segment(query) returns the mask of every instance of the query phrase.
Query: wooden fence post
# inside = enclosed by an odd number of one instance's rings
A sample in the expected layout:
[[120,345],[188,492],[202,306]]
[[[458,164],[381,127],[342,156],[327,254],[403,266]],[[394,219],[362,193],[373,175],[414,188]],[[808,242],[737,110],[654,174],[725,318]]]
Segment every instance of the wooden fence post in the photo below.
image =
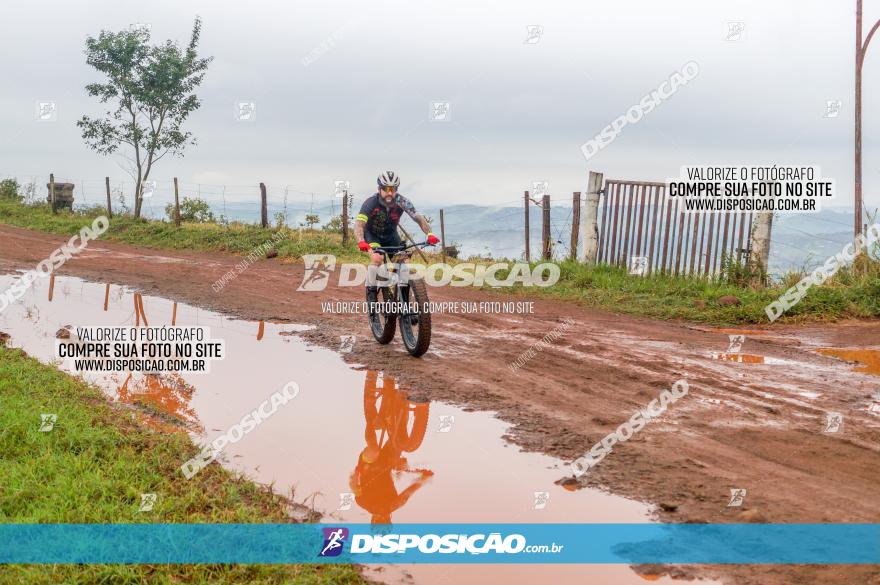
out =
[[[403,226],[398,224],[398,228],[403,234],[406,241],[407,239],[410,243],[415,244],[415,241],[406,230]],[[426,265],[428,262],[426,257],[420,248],[415,248],[415,251],[419,256]]]
[[595,264],[597,260],[598,248],[599,241],[598,234],[598,210],[604,175],[601,173],[590,171],[588,181],[587,191],[585,201],[585,208],[583,216],[583,253],[582,262],[589,264]]
[[56,213],[55,187],[54,173],[50,173],[50,180],[49,184],[50,194],[50,200],[52,211],[52,213]]
[[348,191],[346,188],[343,192],[343,198],[341,215],[342,225],[342,244],[347,245],[349,240],[348,223],[348,202],[349,196]]
[[441,258],[442,262],[446,263],[445,247],[445,225],[444,210],[440,209],[439,213],[440,213],[441,242]]
[[530,242],[529,238],[530,234],[529,218],[530,208],[530,204],[529,191],[524,191],[524,202],[525,216],[524,220],[525,238],[525,258],[526,262],[530,262]]
[[542,201],[542,256],[544,260],[550,260],[552,251],[551,242],[550,202],[550,194],[544,194]]
[[268,221],[267,198],[266,187],[264,183],[261,182],[259,186],[261,194],[261,226],[264,228],[268,228]]
[[580,206],[581,192],[573,192],[572,209],[571,241],[570,246],[570,259],[575,260],[577,256],[577,247],[579,239],[580,215]]
[[754,227],[751,231],[750,237],[751,245],[751,254],[749,260],[751,267],[759,273],[754,277],[763,284],[766,279],[769,258],[773,213],[771,212],[761,212],[757,214]]
[[105,177],[106,194],[107,200],[107,210],[108,218],[112,218],[111,196],[110,181],[109,177]]
[[175,226],[179,227],[181,221],[180,217],[179,196],[178,178],[174,176],[175,207],[174,205],[174,222]]

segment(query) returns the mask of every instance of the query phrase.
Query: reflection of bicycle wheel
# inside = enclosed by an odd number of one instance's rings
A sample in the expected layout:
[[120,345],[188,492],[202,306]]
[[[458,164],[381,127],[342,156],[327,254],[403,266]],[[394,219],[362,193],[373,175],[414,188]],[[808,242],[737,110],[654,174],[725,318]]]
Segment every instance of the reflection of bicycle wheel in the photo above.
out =
[[[423,441],[426,434],[429,418],[429,403],[422,403],[416,404],[407,402],[407,409],[401,409],[400,421],[398,431],[395,435],[394,439],[397,445],[402,451],[413,452],[419,448]],[[410,428],[410,420],[412,420],[412,424]]]

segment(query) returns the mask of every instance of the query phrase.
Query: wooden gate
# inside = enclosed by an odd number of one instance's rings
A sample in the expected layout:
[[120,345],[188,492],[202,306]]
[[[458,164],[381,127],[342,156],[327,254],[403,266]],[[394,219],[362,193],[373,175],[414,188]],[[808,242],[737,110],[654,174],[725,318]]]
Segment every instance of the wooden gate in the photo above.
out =
[[[720,272],[724,259],[745,263],[748,257],[753,214],[749,212],[733,213],[684,212],[681,198],[667,197],[665,183],[636,181],[606,180],[599,212],[598,263],[631,267],[638,263],[645,265],[646,274],[658,272],[670,274],[713,275]],[[646,259],[636,263],[635,258]]]

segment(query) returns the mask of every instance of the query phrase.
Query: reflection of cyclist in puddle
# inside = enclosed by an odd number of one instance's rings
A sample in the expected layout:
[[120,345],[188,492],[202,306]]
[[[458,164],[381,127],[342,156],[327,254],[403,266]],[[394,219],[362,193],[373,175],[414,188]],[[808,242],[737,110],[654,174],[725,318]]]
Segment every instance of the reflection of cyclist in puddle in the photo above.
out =
[[[429,412],[429,403],[412,403],[396,388],[395,379],[383,375],[382,386],[377,388],[378,372],[369,370],[366,377],[364,392],[365,435],[366,445],[350,478],[350,485],[356,501],[362,508],[372,514],[371,523],[391,523],[391,514],[402,507],[408,500],[433,474],[431,470],[411,469],[402,453],[415,451],[422,443],[427,428]],[[398,492],[395,478],[400,479],[404,472],[415,473],[419,476],[402,491]]]

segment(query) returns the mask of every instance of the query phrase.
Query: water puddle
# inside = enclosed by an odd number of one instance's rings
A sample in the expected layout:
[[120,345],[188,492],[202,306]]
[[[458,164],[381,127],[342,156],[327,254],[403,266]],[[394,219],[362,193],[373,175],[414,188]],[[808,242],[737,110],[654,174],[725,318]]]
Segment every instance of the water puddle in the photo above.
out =
[[724,352],[712,352],[711,359],[715,360],[749,364],[780,365],[794,365],[794,362],[787,360],[755,354]]
[[698,328],[699,330],[730,335],[747,335],[751,336],[756,335],[767,335],[771,332],[767,330],[749,329],[721,328]]
[[[641,503],[591,489],[572,491],[554,482],[571,473],[563,461],[540,454],[523,452],[502,439],[510,426],[487,413],[468,412],[446,403],[413,402],[393,378],[380,372],[353,369],[335,352],[305,343],[298,334],[309,327],[234,319],[166,299],[139,294],[117,285],[90,283],[69,276],[37,281],[24,297],[0,314],[0,330],[11,335],[10,346],[21,348],[42,361],[66,368],[54,360],[54,340],[76,326],[209,325],[211,337],[225,340],[227,358],[212,363],[209,374],[82,374],[85,379],[100,386],[111,399],[126,403],[159,430],[189,432],[198,442],[208,442],[226,432],[291,380],[299,384],[299,395],[224,450],[223,464],[317,509],[325,522],[476,522],[497,523],[649,522],[650,509]],[[645,582],[678,583],[667,577],[640,575],[622,565],[564,566],[480,566],[419,565],[371,568],[370,576],[388,582],[443,583],[480,583],[492,580],[508,583],[531,583],[543,580],[559,583],[629,584]],[[15,275],[0,275],[0,290],[6,290]]]
[[823,355],[836,358],[850,362],[855,362],[859,364],[853,371],[874,375],[880,375],[880,350],[876,349],[854,348],[821,348],[816,351]]

